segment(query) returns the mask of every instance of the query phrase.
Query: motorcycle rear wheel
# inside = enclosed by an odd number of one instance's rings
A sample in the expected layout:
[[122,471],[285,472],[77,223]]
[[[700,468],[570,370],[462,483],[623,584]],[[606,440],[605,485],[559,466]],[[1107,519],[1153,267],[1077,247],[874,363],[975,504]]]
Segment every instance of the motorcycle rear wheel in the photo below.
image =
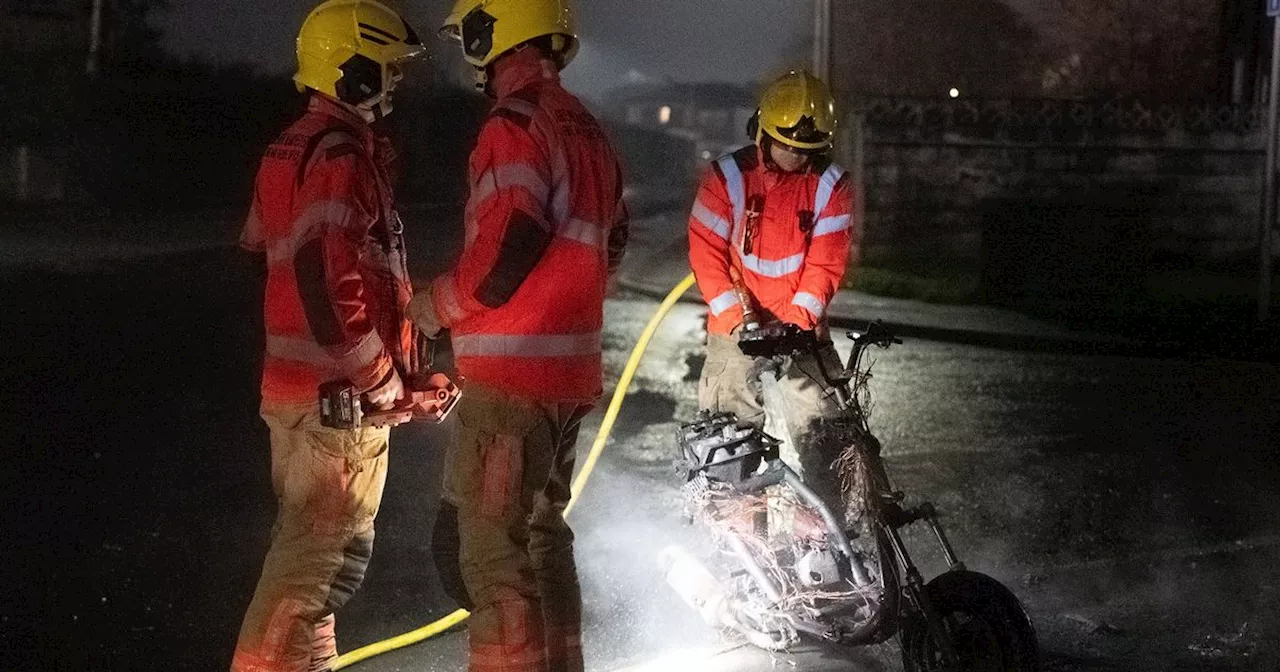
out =
[[[951,571],[938,576],[926,586],[929,598],[958,657],[961,672],[1037,672],[1040,668],[1038,643],[1032,622],[1016,596],[998,581],[981,573],[966,571]],[[941,647],[931,633],[921,614],[913,614],[901,623],[902,656],[905,672],[943,672],[948,670]]]

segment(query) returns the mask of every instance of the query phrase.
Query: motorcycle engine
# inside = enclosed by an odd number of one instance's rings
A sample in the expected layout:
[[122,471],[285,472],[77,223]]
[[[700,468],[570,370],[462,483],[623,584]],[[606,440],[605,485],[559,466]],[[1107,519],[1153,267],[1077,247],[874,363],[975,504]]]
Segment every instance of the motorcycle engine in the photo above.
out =
[[807,587],[817,588],[842,581],[842,579],[837,558],[832,550],[824,548],[820,549],[816,548],[809,550],[799,557],[794,566],[800,582]]

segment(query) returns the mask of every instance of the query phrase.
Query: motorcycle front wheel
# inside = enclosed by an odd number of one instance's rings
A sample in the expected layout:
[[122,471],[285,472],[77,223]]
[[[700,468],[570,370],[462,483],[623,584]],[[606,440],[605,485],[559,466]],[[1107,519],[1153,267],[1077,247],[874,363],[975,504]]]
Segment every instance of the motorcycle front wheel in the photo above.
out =
[[[966,571],[951,571],[936,577],[926,587],[929,599],[958,658],[959,670],[965,672],[1037,672],[1040,668],[1038,644],[1032,621],[1015,595],[998,581],[981,573]],[[903,661],[906,672],[950,672],[942,647],[935,639],[920,613],[904,619],[900,629]]]

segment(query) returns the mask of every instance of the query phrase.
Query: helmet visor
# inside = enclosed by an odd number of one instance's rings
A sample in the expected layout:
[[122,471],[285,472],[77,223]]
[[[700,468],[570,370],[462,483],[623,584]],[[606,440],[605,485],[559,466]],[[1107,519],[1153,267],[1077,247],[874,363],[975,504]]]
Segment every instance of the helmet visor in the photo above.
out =
[[817,128],[814,118],[810,116],[803,116],[797,124],[789,127],[777,127],[777,132],[786,140],[790,140],[800,144],[809,146],[828,143],[831,139],[831,133]]

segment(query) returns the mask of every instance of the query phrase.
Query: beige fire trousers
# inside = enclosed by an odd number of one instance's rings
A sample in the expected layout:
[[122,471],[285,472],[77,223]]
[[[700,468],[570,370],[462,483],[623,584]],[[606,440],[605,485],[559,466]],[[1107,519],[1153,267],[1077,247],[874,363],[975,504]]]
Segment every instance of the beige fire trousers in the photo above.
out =
[[[785,406],[783,421],[792,441],[781,445],[781,458],[835,511],[842,511],[839,480],[831,464],[838,455],[813,444],[809,440],[814,424],[818,419],[836,412],[835,402],[825,392],[817,361],[811,357],[799,357],[779,380],[779,390]],[[766,415],[761,400],[751,388],[747,379],[754,359],[743,354],[738,347],[736,337],[709,333],[706,359],[700,380],[698,396],[700,408],[735,413],[740,419],[765,429]],[[839,357],[829,342],[820,351],[830,371],[838,371]]]
[[270,428],[272,481],[279,508],[270,546],[255,593],[245,615],[231,668],[232,672],[303,672],[328,670],[337,655],[334,633],[334,613],[349,599],[362,582],[372,551],[375,519],[385,485],[389,429],[365,428],[347,431],[321,427],[317,412],[264,408],[262,415]]
[[468,627],[470,646],[470,672],[582,672],[583,666],[581,643],[581,595],[573,553],[574,536],[562,515],[569,498],[579,426],[592,404],[540,402],[513,396],[476,383],[468,385],[458,409],[459,436],[447,455],[442,516],[436,527],[435,545],[455,531],[458,550],[451,558],[437,551],[437,562],[443,564],[455,558],[460,566],[440,568],[443,579],[460,574],[472,612]]

